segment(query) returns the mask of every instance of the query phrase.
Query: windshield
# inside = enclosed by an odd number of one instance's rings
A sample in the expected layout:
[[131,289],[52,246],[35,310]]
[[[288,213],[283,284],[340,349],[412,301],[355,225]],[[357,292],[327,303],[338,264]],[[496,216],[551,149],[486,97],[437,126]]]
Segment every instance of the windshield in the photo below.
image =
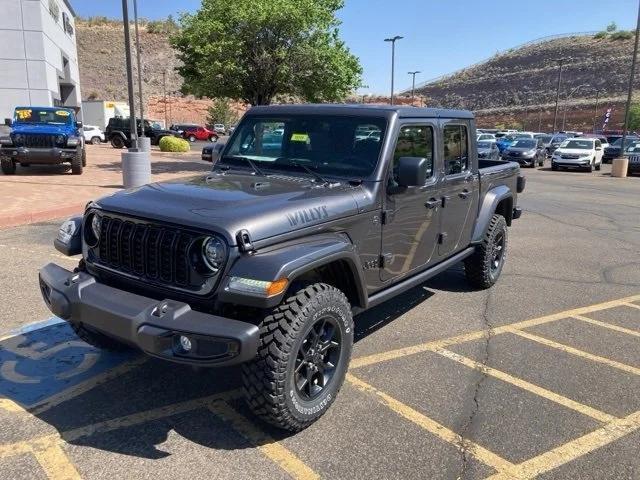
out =
[[234,135],[232,144],[224,151],[220,164],[246,167],[247,163],[242,157],[250,159],[263,171],[272,169],[302,172],[295,164],[306,166],[319,174],[350,178],[370,176],[377,164],[386,126],[386,119],[379,117],[357,117],[299,114],[284,116],[251,116],[241,123]]
[[510,146],[513,148],[535,148],[537,144],[537,141],[532,139],[520,139],[515,142]]
[[[625,148],[626,148],[633,143],[638,141],[638,139],[636,138],[628,138],[628,136],[625,140]],[[622,138],[618,138],[617,140],[613,142],[612,146],[620,148],[622,144]]]
[[487,141],[480,141],[477,143],[477,147],[480,149],[491,149],[493,142]]
[[63,125],[67,124],[71,121],[72,117],[69,111],[62,109],[34,108],[17,108],[15,111],[15,115],[14,119],[16,123],[41,124],[48,124]]
[[530,134],[516,134],[515,137],[517,139],[526,138],[531,139],[532,137],[532,135]]
[[562,142],[568,138],[568,136],[564,135],[555,135],[552,139],[552,143],[558,143]]
[[539,137],[540,140],[545,143],[549,143],[552,139],[552,136],[550,135],[543,135]]
[[640,153],[640,141],[635,140],[635,141],[625,148],[625,152],[634,153]]
[[561,146],[561,148],[570,149],[590,149],[594,148],[594,142],[591,140],[566,140]]

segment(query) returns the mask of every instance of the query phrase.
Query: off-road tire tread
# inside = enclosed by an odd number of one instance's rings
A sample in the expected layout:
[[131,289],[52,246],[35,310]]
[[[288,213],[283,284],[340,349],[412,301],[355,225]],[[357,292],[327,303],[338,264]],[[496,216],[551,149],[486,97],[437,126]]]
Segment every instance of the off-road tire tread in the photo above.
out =
[[[329,402],[326,407],[310,420],[304,423],[292,416],[286,404],[285,395],[286,366],[292,350],[299,333],[307,321],[306,313],[322,298],[323,302],[329,301],[343,303],[350,310],[349,301],[341,291],[327,284],[317,283],[300,290],[272,310],[260,324],[260,338],[257,355],[255,359],[242,365],[242,377],[245,400],[254,414],[271,424],[288,431],[297,432],[307,427],[325,412],[333,401]],[[335,395],[339,390],[342,382],[340,378]],[[348,366],[349,358],[341,359]],[[352,317],[348,316],[353,330]]]
[[499,231],[504,230],[505,240],[505,250],[504,254],[506,257],[508,243],[506,219],[502,216],[494,213],[481,243],[476,246],[475,252],[464,261],[464,267],[466,278],[471,285],[479,289],[485,289],[489,288],[495,284],[498,279],[492,279],[490,274],[491,262],[491,255],[494,238]]
[[102,350],[118,351],[129,350],[128,346],[118,341],[100,333],[89,330],[81,324],[70,322],[72,329],[79,338],[88,344]]
[[4,175],[11,175],[15,174],[16,168],[16,164],[11,159],[7,158],[2,158],[0,161],[1,169]]
[[83,164],[82,151],[77,151],[71,161],[71,170],[73,175],[81,175],[83,172]]

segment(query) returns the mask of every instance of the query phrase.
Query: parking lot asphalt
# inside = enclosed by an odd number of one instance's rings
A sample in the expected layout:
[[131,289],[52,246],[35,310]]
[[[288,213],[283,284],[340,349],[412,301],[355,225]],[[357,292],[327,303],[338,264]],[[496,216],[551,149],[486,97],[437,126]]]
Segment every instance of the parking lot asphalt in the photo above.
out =
[[60,256],[51,246],[59,221],[0,230],[1,332],[15,331],[0,338],[0,478],[216,478],[253,479],[257,478],[576,479],[640,479],[640,218],[640,178],[612,179],[605,164],[601,173],[552,172],[547,168],[525,171],[529,182],[519,201],[525,212],[510,230],[508,258],[499,284],[484,292],[470,289],[459,266],[356,318],[356,343],[347,380],[331,410],[309,429],[289,437],[255,420],[240,401],[238,368],[198,371],[145,358],[133,352],[116,355],[98,352],[76,339],[64,323],[50,323],[21,333],[14,330],[50,317],[38,294],[37,269],[50,260],[72,269],[75,260]]

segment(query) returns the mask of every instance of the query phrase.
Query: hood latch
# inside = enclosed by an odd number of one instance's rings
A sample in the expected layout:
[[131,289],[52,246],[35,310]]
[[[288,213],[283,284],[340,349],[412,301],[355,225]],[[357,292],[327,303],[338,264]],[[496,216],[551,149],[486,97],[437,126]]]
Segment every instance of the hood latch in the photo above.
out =
[[236,238],[238,247],[241,252],[248,253],[254,251],[254,249],[249,232],[245,228],[236,234]]

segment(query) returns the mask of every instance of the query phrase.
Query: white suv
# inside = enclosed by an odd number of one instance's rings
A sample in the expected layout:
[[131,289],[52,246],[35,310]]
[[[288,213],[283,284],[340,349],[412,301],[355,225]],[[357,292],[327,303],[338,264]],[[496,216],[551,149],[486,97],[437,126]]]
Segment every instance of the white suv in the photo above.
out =
[[84,138],[86,143],[90,143],[95,145],[101,143],[105,141],[105,135],[99,127],[90,125],[84,125],[82,128]]
[[561,168],[587,169],[590,173],[593,169],[600,170],[604,151],[600,140],[596,138],[571,138],[564,141],[554,152],[552,156],[552,170],[557,170]]

